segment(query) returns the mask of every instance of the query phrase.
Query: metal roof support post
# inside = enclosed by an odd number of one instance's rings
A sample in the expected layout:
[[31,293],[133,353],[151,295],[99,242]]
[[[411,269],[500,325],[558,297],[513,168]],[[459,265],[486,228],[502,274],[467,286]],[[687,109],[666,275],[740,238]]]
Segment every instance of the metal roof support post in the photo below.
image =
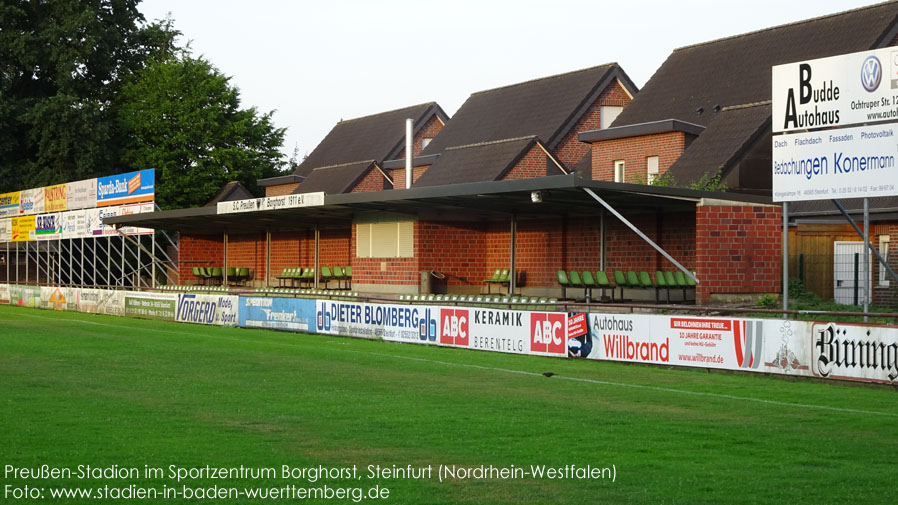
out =
[[509,280],[508,294],[513,295],[516,288],[516,244],[517,222],[516,214],[511,214],[510,239],[510,257]]
[[92,245],[92,285],[95,289],[97,285],[96,274],[97,271],[96,266],[96,239],[91,239]]
[[26,285],[30,283],[30,242],[25,242],[26,246],[26,279],[25,281]]
[[125,266],[125,247],[126,247],[124,235],[122,235],[121,238],[121,283],[122,287],[125,287],[125,277],[126,273]]
[[[788,274],[788,256],[789,252],[788,239],[788,202],[783,202],[782,210],[783,218],[783,229],[782,236],[783,246],[782,269],[782,281],[783,303],[783,311],[788,310],[788,305],[789,291],[788,287],[789,283]],[[788,318],[788,314],[783,314],[784,319]]]
[[158,261],[156,257],[156,246],[155,229],[152,235],[152,257],[153,255],[152,261],[151,278],[152,276],[151,282],[151,286],[154,290],[156,287],[156,266]]
[[266,268],[265,285],[266,287],[270,286],[270,282],[271,262],[271,233],[270,229],[266,229],[266,235],[265,270]]
[[6,264],[6,275],[5,280],[8,284],[10,281],[10,265],[11,261],[10,252],[10,242],[6,242],[6,258],[5,256]]
[[142,235],[137,235],[138,246],[137,251],[137,286],[138,288],[142,287],[143,283],[142,278],[142,272],[143,268],[142,261],[141,249]]
[[221,270],[222,274],[222,285],[227,287],[228,279],[227,271],[228,259],[228,234],[226,231],[223,235],[223,266]]
[[[864,301],[863,308],[864,314],[868,312],[871,289],[871,276],[869,254],[863,254],[864,262],[864,281],[863,285],[865,286],[864,293]],[[872,249],[869,239],[869,232],[870,228],[869,219],[869,200],[866,196],[863,200],[864,212],[864,241],[867,248]],[[866,314],[863,318],[864,323],[869,322],[869,318]]]
[[683,272],[699,284],[699,279],[689,270],[676,260],[668,253],[653,241],[634,225],[625,218],[610,205],[588,188],[583,188],[585,192],[593,198],[633,231],[641,238],[661,254]]
[[314,276],[314,288],[319,290],[320,257],[319,259],[320,247],[320,232],[317,222],[314,229],[314,267],[315,271]]
[[[605,217],[605,213],[604,208],[600,215],[600,269],[604,272],[606,268],[606,238]],[[606,295],[606,291],[604,287],[601,290],[601,295],[603,301]]]
[[111,243],[111,236],[107,237],[106,258],[106,288],[110,287],[110,270],[111,272],[110,263],[111,253],[110,249]]

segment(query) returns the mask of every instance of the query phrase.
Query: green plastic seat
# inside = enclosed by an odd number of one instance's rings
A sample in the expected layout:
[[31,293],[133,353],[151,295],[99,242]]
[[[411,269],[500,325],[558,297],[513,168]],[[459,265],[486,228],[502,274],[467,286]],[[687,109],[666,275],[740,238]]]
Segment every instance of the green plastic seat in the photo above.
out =
[[237,278],[245,285],[251,276],[250,268],[246,267],[239,267],[237,274]]
[[566,298],[566,288],[572,285],[570,280],[567,274],[564,270],[558,269],[560,270],[556,270],[556,278],[557,282],[561,285],[562,289],[562,298]]
[[333,279],[333,274],[330,268],[331,267],[323,266],[320,269],[320,280],[324,282],[324,289],[328,289],[328,285],[329,281]]
[[345,275],[344,275],[342,267],[338,266],[334,266],[332,269],[332,273],[334,280],[336,280],[338,284],[338,289],[344,288],[340,285],[345,281]]

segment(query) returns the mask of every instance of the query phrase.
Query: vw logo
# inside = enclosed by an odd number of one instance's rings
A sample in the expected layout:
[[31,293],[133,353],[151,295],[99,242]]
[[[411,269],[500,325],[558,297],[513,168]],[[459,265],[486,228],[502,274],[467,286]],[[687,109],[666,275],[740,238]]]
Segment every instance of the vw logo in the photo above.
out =
[[875,56],[869,56],[863,62],[861,70],[861,82],[865,90],[872,92],[878,88],[882,78],[882,66],[880,60]]

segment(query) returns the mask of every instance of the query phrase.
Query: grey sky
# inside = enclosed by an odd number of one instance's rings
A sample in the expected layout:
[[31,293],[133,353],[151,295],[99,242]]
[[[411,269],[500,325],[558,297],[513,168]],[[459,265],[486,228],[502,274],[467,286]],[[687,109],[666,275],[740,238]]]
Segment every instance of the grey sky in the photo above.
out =
[[337,121],[436,100],[450,116],[472,92],[616,61],[641,88],[674,48],[873,4],[870,0],[762,0],[731,2],[723,0],[637,1],[622,2],[565,0],[545,1],[391,1],[185,0],[144,0],[139,7],[148,20],[163,18],[169,11],[177,27],[191,43],[194,54],[206,57],[241,90],[243,105],[265,112],[275,110],[274,124],[288,129],[283,151],[289,155],[297,145],[301,157],[311,151]]

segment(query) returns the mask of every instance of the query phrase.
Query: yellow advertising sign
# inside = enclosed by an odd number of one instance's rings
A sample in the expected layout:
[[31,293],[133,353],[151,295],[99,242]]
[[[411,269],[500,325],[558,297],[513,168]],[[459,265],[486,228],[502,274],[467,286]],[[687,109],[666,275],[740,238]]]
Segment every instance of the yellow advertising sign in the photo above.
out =
[[45,187],[45,197],[44,212],[57,212],[67,210],[67,184],[59,184]]
[[11,192],[9,193],[4,193],[0,194],[0,217],[6,216],[10,217],[18,215],[20,200],[20,192]]
[[12,242],[22,242],[33,241],[35,240],[34,235],[36,227],[35,216],[30,216],[16,217],[12,219]]

